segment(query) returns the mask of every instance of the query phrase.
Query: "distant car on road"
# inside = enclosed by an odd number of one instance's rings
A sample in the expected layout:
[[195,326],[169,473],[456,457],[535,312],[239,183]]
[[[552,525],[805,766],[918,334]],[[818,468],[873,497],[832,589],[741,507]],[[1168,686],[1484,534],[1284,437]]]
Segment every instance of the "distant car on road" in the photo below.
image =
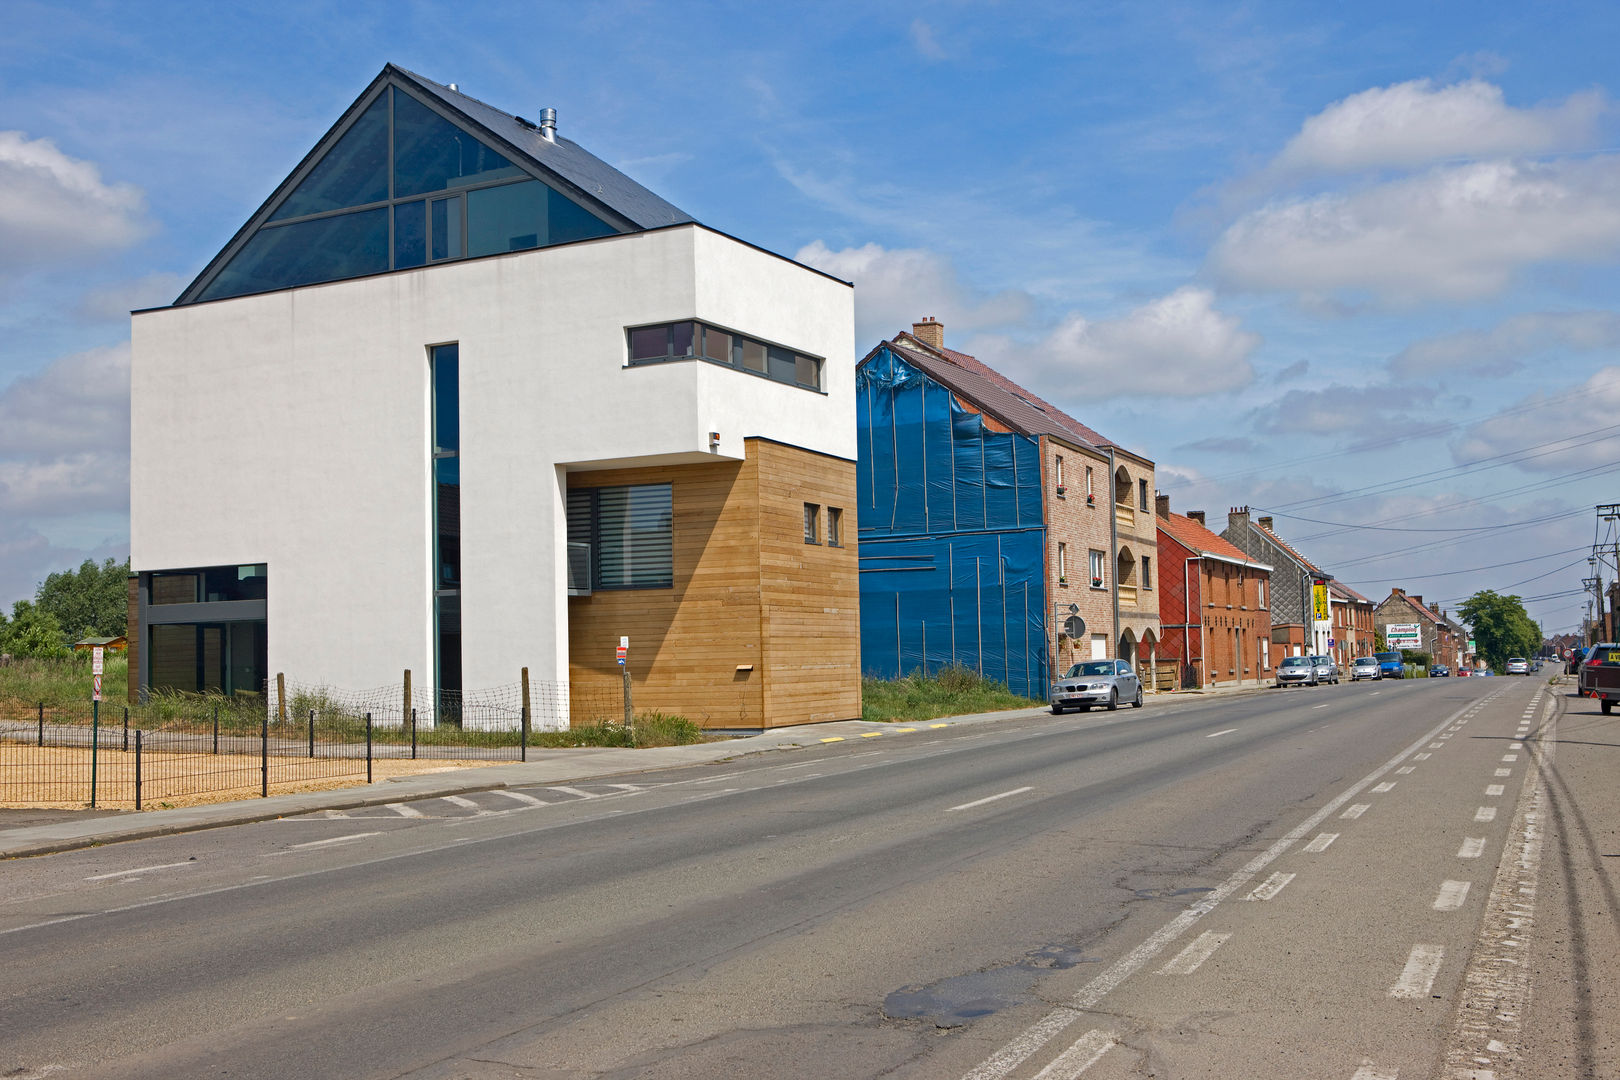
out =
[[1353,662],[1351,670],[1353,682],[1365,679],[1377,680],[1381,678],[1381,672],[1380,665],[1376,658],[1368,656],[1358,658]]
[[1332,656],[1318,655],[1310,658],[1315,664],[1317,683],[1330,682],[1336,685],[1340,682],[1340,672]]
[[1473,670],[1466,666],[1459,666],[1455,673],[1459,677],[1465,677],[1474,674]]
[[1073,665],[1064,678],[1052,684],[1049,700],[1052,714],[1061,715],[1067,707],[1086,711],[1095,704],[1115,711],[1121,701],[1128,701],[1135,709],[1143,706],[1143,692],[1140,680],[1128,662],[1121,660],[1093,660]]
[[1529,662],[1524,658],[1516,658],[1509,658],[1506,664],[1505,673],[1509,675],[1529,675]]
[[1449,677],[1451,673],[1449,669],[1444,665],[1432,665],[1427,673],[1430,678],[1441,677]]
[[1303,656],[1291,656],[1283,659],[1277,668],[1274,688],[1280,688],[1293,685],[1309,685],[1314,686],[1318,684],[1317,670],[1313,657]]
[[1373,654],[1379,662],[1383,678],[1405,678],[1405,670],[1402,655],[1399,651],[1386,651]]

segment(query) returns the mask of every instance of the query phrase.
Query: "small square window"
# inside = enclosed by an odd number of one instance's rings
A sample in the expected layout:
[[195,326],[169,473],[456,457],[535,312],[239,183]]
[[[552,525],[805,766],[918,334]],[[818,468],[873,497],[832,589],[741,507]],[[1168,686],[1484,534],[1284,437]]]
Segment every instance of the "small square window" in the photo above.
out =
[[836,547],[842,546],[841,538],[842,534],[841,520],[842,516],[842,508],[827,507],[827,544]]
[[820,544],[819,523],[820,508],[819,504],[804,503],[804,543],[809,544]]

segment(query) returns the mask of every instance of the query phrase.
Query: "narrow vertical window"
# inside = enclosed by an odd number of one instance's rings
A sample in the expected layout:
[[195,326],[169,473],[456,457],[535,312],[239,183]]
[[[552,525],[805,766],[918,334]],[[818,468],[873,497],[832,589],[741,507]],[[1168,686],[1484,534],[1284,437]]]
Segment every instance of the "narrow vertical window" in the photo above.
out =
[[1088,465],[1085,469],[1085,494],[1089,497],[1094,494],[1094,489],[1093,485],[1094,473],[1093,467]]
[[819,529],[819,514],[820,508],[819,504],[804,503],[804,543],[809,544],[820,544]]
[[462,687],[459,477],[459,345],[452,344],[433,347],[430,355],[432,496],[435,522],[433,592],[436,636],[435,681],[439,697],[438,715],[446,719],[459,719],[459,697]]
[[841,523],[842,513],[841,508],[833,507],[827,507],[827,541],[829,546],[837,547],[842,546],[842,527]]
[[1058,575],[1060,583],[1064,583],[1066,576],[1066,543],[1059,541],[1057,553],[1057,563]]
[[1138,483],[1139,487],[1139,508],[1144,511],[1150,510],[1149,503],[1148,483],[1146,479],[1139,479]]
[[1063,495],[1065,488],[1064,482],[1063,459],[1061,455],[1055,456],[1054,475],[1057,493]]
[[1141,569],[1142,587],[1145,589],[1153,589],[1152,576],[1152,556],[1143,555],[1141,559]]
[[1090,562],[1091,583],[1093,587],[1099,588],[1103,587],[1104,577],[1105,552],[1092,549],[1089,553]]

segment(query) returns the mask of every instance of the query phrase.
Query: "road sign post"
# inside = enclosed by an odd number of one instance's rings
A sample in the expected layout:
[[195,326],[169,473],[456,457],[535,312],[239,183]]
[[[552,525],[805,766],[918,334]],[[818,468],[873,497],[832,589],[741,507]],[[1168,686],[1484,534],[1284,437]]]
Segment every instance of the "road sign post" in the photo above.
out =
[[99,706],[102,695],[102,679],[104,668],[104,648],[96,645],[92,651],[93,706],[92,723],[92,747],[91,762],[90,807],[95,808],[97,797],[97,775],[99,740]]
[[633,736],[632,682],[627,662],[629,640],[628,636],[621,636],[616,651],[616,661],[621,668],[623,685],[623,702],[624,724],[625,730]]

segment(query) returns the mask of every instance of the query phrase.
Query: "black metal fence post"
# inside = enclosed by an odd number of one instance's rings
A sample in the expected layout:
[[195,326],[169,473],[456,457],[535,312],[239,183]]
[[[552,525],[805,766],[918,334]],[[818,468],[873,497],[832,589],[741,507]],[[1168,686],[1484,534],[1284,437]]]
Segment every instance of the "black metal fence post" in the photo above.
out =
[[123,707],[123,744],[122,748],[125,753],[129,750],[129,710],[127,705]]
[[43,702],[38,703],[38,747],[42,748],[44,744],[43,741]]
[[366,768],[367,784],[372,783],[372,714],[368,712],[366,716]]
[[522,709],[521,726],[521,745],[520,760],[527,762],[527,757],[526,753],[530,730],[530,724],[529,711],[527,705]]
[[135,780],[134,784],[135,796],[135,809],[138,811],[142,809],[142,733],[138,729],[135,734]]
[[315,755],[315,710],[310,708],[309,713],[308,738],[308,756],[312,759]]
[[261,730],[261,797],[268,797],[268,738],[269,714],[267,710],[263,715]]
[[411,730],[411,757],[414,761],[417,757],[417,710],[413,707],[411,710],[410,720]]
[[213,747],[212,751],[216,756],[219,752],[219,709],[217,703],[213,709]]

